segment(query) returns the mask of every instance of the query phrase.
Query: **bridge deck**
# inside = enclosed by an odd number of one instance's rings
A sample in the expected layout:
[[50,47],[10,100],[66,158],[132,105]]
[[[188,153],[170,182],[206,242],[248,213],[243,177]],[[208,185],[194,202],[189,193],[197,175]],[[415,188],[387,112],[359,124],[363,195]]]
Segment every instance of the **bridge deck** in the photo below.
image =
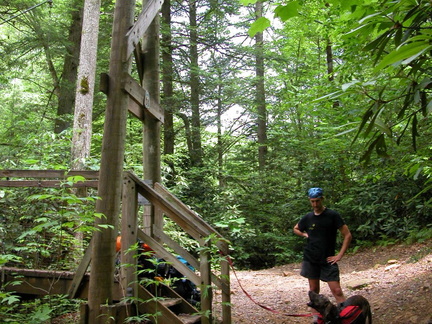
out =
[[[67,295],[71,286],[75,273],[67,271],[40,270],[30,269],[25,269],[5,267],[0,267],[0,283],[7,292],[14,292],[18,294],[40,296],[51,294],[63,294]],[[89,274],[86,274],[83,279],[75,297],[83,299],[87,299],[88,295],[89,279]],[[120,288],[118,282],[115,282],[114,289],[114,300],[121,300]]]

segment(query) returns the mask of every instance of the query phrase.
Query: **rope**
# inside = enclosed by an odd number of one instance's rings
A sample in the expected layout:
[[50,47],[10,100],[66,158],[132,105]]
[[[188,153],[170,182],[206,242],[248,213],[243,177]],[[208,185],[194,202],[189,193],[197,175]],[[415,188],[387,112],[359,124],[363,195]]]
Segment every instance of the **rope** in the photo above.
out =
[[[255,300],[244,288],[241,283],[234,268],[233,262],[231,258],[227,254],[226,259],[230,266],[240,287],[243,292],[253,303],[262,308],[275,314],[278,314],[291,317],[311,317],[316,314],[309,313],[305,314],[289,314],[278,311],[267,306],[263,305]],[[220,254],[223,255],[222,251],[220,251]]]

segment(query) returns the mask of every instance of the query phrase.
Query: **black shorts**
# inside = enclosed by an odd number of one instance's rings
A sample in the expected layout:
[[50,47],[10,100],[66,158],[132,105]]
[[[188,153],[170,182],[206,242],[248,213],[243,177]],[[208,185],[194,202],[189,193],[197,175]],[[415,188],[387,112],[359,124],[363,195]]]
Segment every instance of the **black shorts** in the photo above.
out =
[[337,264],[323,263],[325,264],[316,263],[312,263],[308,261],[303,261],[301,270],[300,275],[309,279],[317,279],[321,280],[325,282],[334,281],[340,281],[339,268]]

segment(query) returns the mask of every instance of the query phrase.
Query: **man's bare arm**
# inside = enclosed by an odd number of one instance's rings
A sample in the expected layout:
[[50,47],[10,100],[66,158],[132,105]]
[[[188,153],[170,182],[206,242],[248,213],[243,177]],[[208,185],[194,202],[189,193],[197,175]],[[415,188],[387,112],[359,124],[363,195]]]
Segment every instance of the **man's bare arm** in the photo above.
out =
[[336,263],[340,261],[347,250],[349,246],[352,239],[352,236],[350,231],[347,225],[343,225],[339,230],[343,236],[344,237],[343,241],[342,246],[339,252],[336,256],[331,256],[327,258],[327,261],[332,264]]
[[297,235],[301,237],[308,238],[308,234],[305,232],[300,231],[299,226],[298,228],[298,223],[294,226],[293,231],[296,235]]

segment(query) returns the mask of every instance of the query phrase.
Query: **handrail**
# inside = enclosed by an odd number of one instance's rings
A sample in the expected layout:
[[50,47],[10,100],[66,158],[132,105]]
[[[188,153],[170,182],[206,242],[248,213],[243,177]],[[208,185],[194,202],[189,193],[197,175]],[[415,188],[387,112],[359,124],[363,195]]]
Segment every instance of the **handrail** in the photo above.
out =
[[[98,171],[78,171],[56,170],[0,170],[0,178],[6,178],[6,180],[0,180],[0,187],[30,187],[53,188],[60,187],[69,176],[82,176],[87,180],[78,182],[73,184],[72,187],[90,187],[97,188],[99,173]],[[18,180],[12,180],[9,178],[18,178]],[[32,177],[32,181],[28,179]]]
[[[160,228],[153,226],[152,237],[146,234],[142,231],[138,231],[138,237],[154,249],[157,254],[161,255],[182,273],[198,286],[206,282],[203,276],[208,275],[211,282],[222,291],[223,307],[223,323],[231,323],[230,295],[229,274],[228,260],[224,257],[228,256],[229,247],[227,241],[214,229],[199,216],[158,183],[154,183],[154,188],[131,172],[127,172],[127,176],[135,183],[136,191],[147,199],[155,208],[159,208],[164,214],[175,222],[187,233],[199,242],[201,247],[209,247],[206,239],[213,235],[216,239],[213,243],[217,246],[222,256],[221,263],[221,273],[220,277],[214,274],[210,269],[210,260],[209,255],[201,254],[202,261],[197,260],[177,243],[168,237]],[[158,240],[162,242],[181,256],[195,268],[199,266],[200,276],[197,275],[168,252],[163,245],[158,243]],[[209,299],[210,306],[211,308],[211,296],[205,296],[208,294],[203,294],[205,300]]]

